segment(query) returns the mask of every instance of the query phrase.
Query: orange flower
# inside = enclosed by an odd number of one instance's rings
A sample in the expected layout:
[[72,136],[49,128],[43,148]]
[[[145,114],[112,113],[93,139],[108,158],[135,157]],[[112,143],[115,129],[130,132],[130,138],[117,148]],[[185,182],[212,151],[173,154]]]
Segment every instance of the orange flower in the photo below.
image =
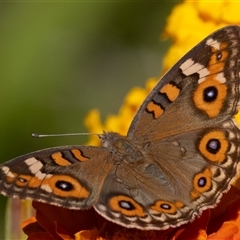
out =
[[170,229],[162,231],[148,230],[150,231],[144,231],[122,227],[106,220],[102,217],[92,208],[88,210],[71,210],[38,202],[33,202],[33,206],[36,210],[36,218],[31,218],[22,224],[23,230],[28,236],[28,240],[35,240],[39,239],[56,240],[67,240],[71,239],[82,240],[101,240],[110,239],[117,240],[134,239],[159,240],[170,239],[168,240],[203,239],[209,240],[224,239],[235,240],[240,239],[240,191],[238,188],[232,187],[229,192],[224,195],[220,203],[215,209],[209,210],[205,210],[202,215],[194,220],[194,221],[174,229]]

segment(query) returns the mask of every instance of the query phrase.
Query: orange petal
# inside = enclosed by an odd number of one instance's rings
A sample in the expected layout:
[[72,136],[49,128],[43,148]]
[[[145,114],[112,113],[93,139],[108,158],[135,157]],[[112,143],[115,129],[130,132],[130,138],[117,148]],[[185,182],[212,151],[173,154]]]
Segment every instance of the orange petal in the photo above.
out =
[[196,239],[207,239],[206,229],[210,218],[210,210],[205,210],[200,217],[196,218],[194,221],[184,225],[175,233],[173,238],[171,239],[173,240],[177,240]]
[[95,227],[93,230],[84,230],[79,232],[75,234],[75,240],[92,240],[101,239],[99,238],[98,237],[98,231]]
[[210,235],[207,239],[208,240],[224,239],[225,240],[239,240],[240,238],[240,230],[239,226],[235,223],[231,222],[224,222],[220,230],[215,233]]
[[[207,232],[209,233],[207,234],[212,234],[219,231],[220,228],[221,230],[223,223],[229,221],[234,222],[238,225],[240,225],[240,199],[239,195],[240,191],[237,188],[233,187],[232,187],[229,193],[226,194],[225,198],[228,197],[228,204],[223,198],[223,203],[221,200],[220,204],[226,203],[224,204],[227,206],[223,207],[220,206],[220,214],[217,215],[217,208],[211,211],[213,211],[214,212],[214,216],[211,220],[209,224]],[[234,200],[230,202],[231,201],[229,199]]]
[[96,217],[96,213],[93,208],[86,210],[72,210],[47,204],[42,203],[38,202],[33,202],[33,206],[37,211],[36,217],[39,222],[46,228],[50,231],[54,231],[55,233],[55,226],[54,222],[56,222],[60,224],[70,231],[69,235],[73,237],[75,233],[84,230],[88,229],[87,230],[91,229],[99,223],[97,223],[98,219]]
[[72,232],[68,230],[63,225],[57,222],[55,222],[56,228],[56,233],[64,240],[71,240],[74,238],[70,236],[69,234]]
[[211,215],[213,219],[215,217],[226,211],[226,209],[231,202],[235,201],[235,200],[240,198],[240,190],[237,188],[233,186],[231,186],[230,190],[226,193],[224,193],[219,203],[216,208],[215,208],[211,210]]
[[44,228],[38,223],[35,217],[32,217],[27,220],[23,222],[22,223],[21,227],[22,227],[23,232],[28,236],[32,234],[33,233],[40,232],[38,233],[42,232],[46,232]]

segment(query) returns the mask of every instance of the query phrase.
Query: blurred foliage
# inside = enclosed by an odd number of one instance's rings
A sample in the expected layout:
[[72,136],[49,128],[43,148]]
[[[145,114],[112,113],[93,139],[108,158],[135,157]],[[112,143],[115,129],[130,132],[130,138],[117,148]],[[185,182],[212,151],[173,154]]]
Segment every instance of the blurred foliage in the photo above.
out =
[[[87,140],[83,137],[72,137],[36,139],[31,137],[31,133],[35,132],[44,133],[57,133],[86,132],[82,122],[89,109],[96,108],[100,109],[102,116],[117,112],[125,95],[132,86],[142,86],[148,77],[157,77],[161,71],[161,59],[168,47],[168,43],[159,41],[166,19],[172,8],[178,1],[171,2],[165,1],[153,3],[147,2],[74,2],[70,1],[28,2],[0,2],[0,49],[1,53],[0,62],[0,94],[1,98],[0,107],[1,116],[0,121],[0,158],[2,162],[26,153],[43,148],[61,145],[83,144]],[[7,199],[0,195],[0,239],[4,239],[3,234],[5,203]]]

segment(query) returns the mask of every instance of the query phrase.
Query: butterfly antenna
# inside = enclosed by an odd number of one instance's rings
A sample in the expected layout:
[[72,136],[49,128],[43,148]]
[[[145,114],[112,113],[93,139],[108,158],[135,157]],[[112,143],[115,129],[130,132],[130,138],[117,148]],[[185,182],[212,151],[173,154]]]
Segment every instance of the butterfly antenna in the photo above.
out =
[[100,136],[103,134],[91,133],[74,133],[58,134],[44,134],[32,133],[32,137],[38,138],[47,137],[53,137],[68,136],[74,136],[89,135],[95,135]]

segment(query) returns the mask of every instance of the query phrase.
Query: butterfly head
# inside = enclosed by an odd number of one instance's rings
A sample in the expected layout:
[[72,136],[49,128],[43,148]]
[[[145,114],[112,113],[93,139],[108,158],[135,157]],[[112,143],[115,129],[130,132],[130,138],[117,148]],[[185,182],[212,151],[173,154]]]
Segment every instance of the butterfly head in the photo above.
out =
[[108,133],[104,132],[101,136],[100,134],[99,137],[102,143],[102,146],[108,149],[111,153],[116,154],[121,158],[123,159],[123,158],[128,162],[136,162],[136,160],[143,159],[143,153],[141,152],[141,148],[128,138],[124,136],[119,135],[119,134],[114,132],[110,132]]

